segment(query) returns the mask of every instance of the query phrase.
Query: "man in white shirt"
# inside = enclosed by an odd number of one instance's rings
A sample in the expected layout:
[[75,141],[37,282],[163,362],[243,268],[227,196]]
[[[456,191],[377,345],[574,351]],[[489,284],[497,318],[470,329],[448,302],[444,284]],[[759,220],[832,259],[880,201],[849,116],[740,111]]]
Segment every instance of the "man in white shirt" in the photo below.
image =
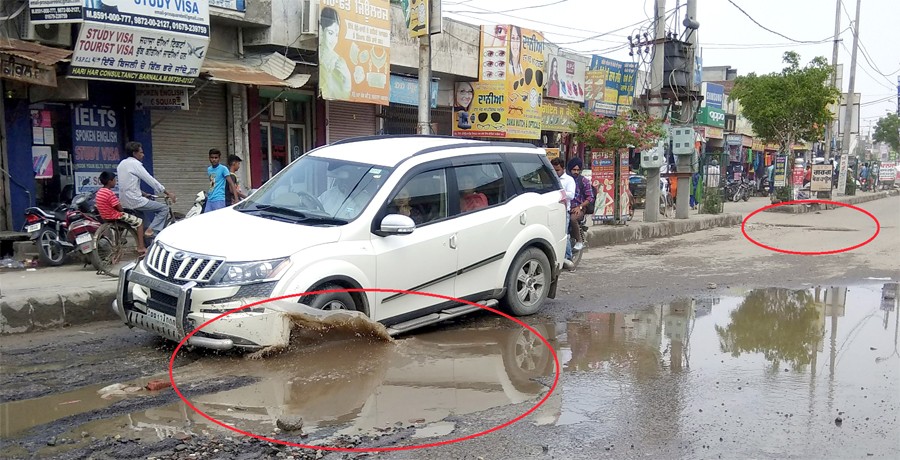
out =
[[[574,179],[566,173],[563,161],[558,157],[551,160],[551,164],[559,177],[562,186],[566,194],[566,227],[567,234],[570,227],[570,215],[571,203],[575,196],[576,190],[576,184]],[[572,260],[572,250],[571,239],[567,237],[566,251],[565,255],[564,268],[571,269],[575,266]]]
[[142,145],[138,142],[128,142],[125,147],[126,158],[121,161],[116,169],[119,182],[120,202],[124,208],[146,213],[144,221],[151,221],[145,232],[145,236],[150,237],[161,231],[165,223],[168,208],[165,204],[150,200],[145,196],[140,187],[141,179],[153,188],[157,195],[164,194],[174,202],[176,197],[173,193],[166,191],[165,187],[146,171],[142,163],[144,156]]

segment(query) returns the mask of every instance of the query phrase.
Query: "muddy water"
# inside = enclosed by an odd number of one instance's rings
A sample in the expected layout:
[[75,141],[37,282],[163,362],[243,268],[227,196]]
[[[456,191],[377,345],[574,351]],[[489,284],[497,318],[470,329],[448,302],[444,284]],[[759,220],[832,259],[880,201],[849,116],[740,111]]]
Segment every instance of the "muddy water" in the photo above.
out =
[[756,289],[741,297],[707,297],[655,306],[633,314],[587,314],[560,326],[560,357],[566,374],[560,390],[556,423],[575,432],[587,430],[599,439],[616,439],[620,445],[636,444],[644,448],[686,446],[702,448],[703,456],[749,457],[840,458],[895,455],[900,435],[900,364],[897,301],[890,298],[891,286],[873,285],[849,288],[812,288],[806,292],[780,289]]
[[[616,439],[643,446],[704,445],[704,456],[780,456],[821,457],[825,451],[841,457],[889,453],[900,437],[900,359],[897,302],[880,283],[848,288],[770,289],[732,292],[729,296],[686,299],[639,309],[634,313],[583,313],[565,322],[535,326],[557,349],[563,373],[556,393],[528,419],[538,426],[552,426],[576,438]],[[323,341],[316,330],[289,350],[258,361],[231,355],[208,355],[175,371],[179,385],[206,379],[251,377],[255,383],[190,398],[199,410],[239,429],[273,437],[322,443],[341,434],[376,434],[396,426],[411,427],[414,442],[454,436],[459,426],[453,417],[540,399],[554,376],[553,359],[541,341],[525,330],[489,319],[473,323],[495,327],[447,326],[385,342],[343,327],[342,340]],[[151,442],[187,434],[233,434],[203,418],[180,401],[80,424],[58,436],[77,440],[74,449],[92,437],[114,436]],[[71,415],[89,413],[121,401],[148,397],[142,392],[100,396],[99,386],[0,406],[1,440],[17,440],[35,427],[44,428]],[[279,421],[302,420],[302,429],[288,434],[276,428]],[[60,450],[41,446],[38,453],[52,455]]]

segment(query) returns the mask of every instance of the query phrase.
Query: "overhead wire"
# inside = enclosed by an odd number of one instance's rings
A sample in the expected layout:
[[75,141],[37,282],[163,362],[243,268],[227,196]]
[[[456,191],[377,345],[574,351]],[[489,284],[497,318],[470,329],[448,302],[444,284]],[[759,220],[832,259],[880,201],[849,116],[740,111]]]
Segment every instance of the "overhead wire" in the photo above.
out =
[[790,41],[798,43],[819,43],[816,41],[802,40],[798,40],[787,36],[781,33],[764,26],[760,23],[742,8],[732,0],[726,0],[739,10],[746,16],[754,23],[761,28],[769,32],[777,35]]
[[[571,0],[558,0],[557,2],[528,6],[515,8],[506,10],[492,11],[461,11],[475,14],[500,14],[504,13],[520,11],[524,10],[540,8],[556,5],[570,1]],[[454,13],[458,14],[460,11],[456,11],[448,10],[447,13]]]

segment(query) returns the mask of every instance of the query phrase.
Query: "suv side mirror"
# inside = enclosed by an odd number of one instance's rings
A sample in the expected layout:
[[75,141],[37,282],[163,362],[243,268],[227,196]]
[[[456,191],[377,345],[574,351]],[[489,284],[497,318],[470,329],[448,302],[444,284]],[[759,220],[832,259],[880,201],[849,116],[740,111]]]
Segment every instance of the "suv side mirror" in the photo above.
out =
[[413,232],[416,226],[414,221],[410,217],[399,214],[389,214],[383,218],[380,227],[380,236],[397,235],[409,234]]

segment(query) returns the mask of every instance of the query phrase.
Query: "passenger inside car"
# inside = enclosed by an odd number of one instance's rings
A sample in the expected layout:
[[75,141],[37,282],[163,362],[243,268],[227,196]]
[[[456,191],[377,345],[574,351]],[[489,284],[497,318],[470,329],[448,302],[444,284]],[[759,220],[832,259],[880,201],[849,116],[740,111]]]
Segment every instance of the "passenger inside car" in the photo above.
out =
[[488,200],[485,194],[475,190],[475,183],[471,176],[464,175],[459,177],[461,194],[461,212],[467,212],[483,208],[488,206]]

